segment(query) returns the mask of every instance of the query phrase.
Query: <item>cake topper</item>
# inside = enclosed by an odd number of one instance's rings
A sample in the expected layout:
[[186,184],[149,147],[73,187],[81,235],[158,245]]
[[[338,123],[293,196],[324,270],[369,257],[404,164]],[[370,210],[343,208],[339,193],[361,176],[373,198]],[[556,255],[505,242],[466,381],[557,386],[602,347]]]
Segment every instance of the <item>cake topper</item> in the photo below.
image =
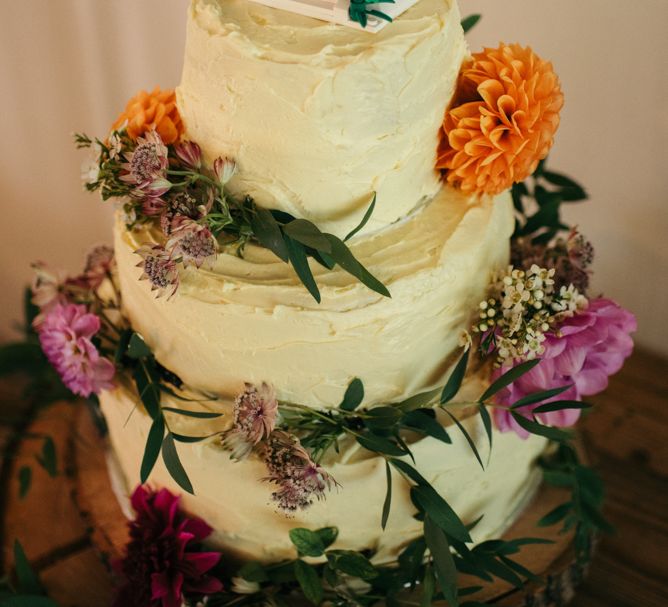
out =
[[379,31],[395,18],[400,15],[417,2],[417,0],[251,0],[257,3],[318,19],[352,27],[375,33]]

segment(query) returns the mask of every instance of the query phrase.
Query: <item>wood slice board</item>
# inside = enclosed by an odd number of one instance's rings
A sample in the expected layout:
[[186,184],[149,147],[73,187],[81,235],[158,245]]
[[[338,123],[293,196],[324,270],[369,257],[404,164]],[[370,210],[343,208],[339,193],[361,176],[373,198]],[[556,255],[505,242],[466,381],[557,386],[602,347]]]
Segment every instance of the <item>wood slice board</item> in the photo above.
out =
[[[5,522],[6,536],[2,544],[6,554],[15,536],[21,539],[31,560],[35,563],[54,599],[66,607],[101,607],[110,602],[113,580],[110,563],[122,555],[127,536],[127,523],[112,488],[108,472],[105,440],[100,436],[89,411],[83,406],[62,405],[47,411],[35,424],[35,432],[41,432],[48,428],[56,440],[58,452],[66,463],[67,474],[52,479],[36,470],[35,487],[26,499],[18,500],[18,486],[11,486]],[[567,499],[567,494],[562,490],[543,486],[529,505],[504,536],[509,539],[520,537],[541,537],[552,540],[554,544],[526,546],[516,560],[542,577],[545,581],[540,584],[530,584],[520,591],[501,581],[487,585],[471,599],[503,607],[559,607],[568,603],[573,596],[574,589],[586,574],[586,567],[575,562],[571,536],[559,534],[557,528],[537,528],[536,523],[542,516]],[[26,443],[15,463],[16,469],[26,461],[33,460],[35,448]],[[480,585],[479,579],[463,579],[462,584]]]

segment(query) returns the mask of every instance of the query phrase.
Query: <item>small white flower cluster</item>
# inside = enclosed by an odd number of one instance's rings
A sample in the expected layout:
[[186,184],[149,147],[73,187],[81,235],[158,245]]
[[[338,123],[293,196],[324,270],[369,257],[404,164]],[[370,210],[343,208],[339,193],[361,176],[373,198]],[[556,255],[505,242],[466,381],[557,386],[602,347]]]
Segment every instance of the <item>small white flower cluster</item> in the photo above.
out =
[[494,344],[498,358],[498,365],[508,361],[535,359],[543,353],[546,333],[555,331],[562,320],[573,315],[587,306],[587,299],[572,285],[555,290],[554,269],[544,269],[535,264],[527,271],[510,267],[503,273],[493,278],[490,298],[479,303],[479,319],[472,329],[474,333],[482,334],[482,346],[486,351]]

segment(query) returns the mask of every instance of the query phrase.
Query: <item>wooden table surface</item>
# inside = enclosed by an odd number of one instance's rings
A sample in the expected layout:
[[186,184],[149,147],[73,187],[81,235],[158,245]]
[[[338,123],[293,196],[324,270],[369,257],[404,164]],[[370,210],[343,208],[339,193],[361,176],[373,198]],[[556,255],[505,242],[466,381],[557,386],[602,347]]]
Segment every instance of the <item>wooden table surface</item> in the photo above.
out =
[[[668,360],[638,350],[618,375],[613,378],[607,392],[593,399],[597,406],[581,425],[591,457],[606,482],[607,496],[606,514],[617,530],[615,535],[602,538],[588,578],[580,587],[571,607],[668,607]],[[66,607],[71,588],[84,583],[95,590],[89,595],[99,597],[90,607],[103,607],[110,590],[109,578],[90,542],[88,530],[73,505],[71,496],[65,491],[53,498],[53,492],[49,493],[49,483],[56,483],[38,466],[33,466],[34,486],[26,498],[32,505],[8,498],[17,493],[16,461],[4,460],[0,476],[2,499],[2,563],[10,562],[14,539],[24,537],[29,526],[40,525],[44,534],[31,534],[24,547],[53,597]],[[14,426],[20,423],[22,404],[19,382],[0,383],[0,443],[2,454],[11,442]],[[67,435],[68,424],[72,422],[72,406],[63,404],[49,411],[41,422],[44,431],[56,436]],[[39,439],[26,442],[18,456],[21,463],[33,460],[41,445]],[[57,442],[60,474],[68,474],[68,458],[64,444]],[[38,520],[26,513],[35,511],[35,503],[42,510]]]

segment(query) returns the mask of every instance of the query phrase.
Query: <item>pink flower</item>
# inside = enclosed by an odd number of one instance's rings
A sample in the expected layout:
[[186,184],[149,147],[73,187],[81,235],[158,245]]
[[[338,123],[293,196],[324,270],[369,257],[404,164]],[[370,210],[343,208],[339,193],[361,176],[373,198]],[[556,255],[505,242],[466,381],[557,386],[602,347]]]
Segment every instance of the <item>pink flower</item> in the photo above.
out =
[[[141,189],[148,189],[156,181],[164,186],[164,179],[168,165],[168,151],[162,140],[156,131],[152,130],[147,132],[144,137],[138,137],[135,149],[126,155],[126,162],[121,165],[127,174],[121,176],[121,180],[137,186]],[[153,197],[162,195],[153,193]],[[168,187],[170,182],[166,182]]]
[[182,141],[174,146],[174,150],[177,156],[183,163],[187,167],[194,170],[198,170],[201,166],[201,148],[197,143],[190,141]]
[[196,546],[212,533],[212,528],[200,519],[188,517],[179,510],[179,498],[165,489],[153,493],[139,485],[132,495],[131,502],[137,516],[130,524],[130,540],[127,546],[125,559],[115,564],[116,568],[125,578],[125,583],[119,590],[114,602],[114,607],[181,607],[186,593],[206,595],[222,590],[222,583],[210,574],[210,570],[217,565],[221,557],[220,553],[198,551]]
[[92,393],[98,394],[102,390],[112,388],[115,368],[111,360],[101,357],[92,340],[100,328],[100,319],[92,313],[88,313],[85,306],[72,304],[58,304],[45,314],[44,319],[39,328],[39,338],[41,346],[47,358],[55,368],[68,388],[76,394],[87,398]]
[[102,245],[91,250],[87,257],[84,273],[84,278],[91,289],[97,289],[102,283],[111,273],[115,265],[114,251],[110,246]]
[[278,488],[272,495],[272,499],[280,509],[288,513],[307,508],[313,503],[314,499],[321,500],[325,498],[325,491],[330,489],[337,482],[320,465],[313,461],[309,454],[302,446],[296,437],[283,431],[277,430],[270,435],[264,448],[264,460],[270,475],[264,480],[277,484]]
[[268,438],[275,428],[278,412],[278,404],[273,388],[267,384],[263,382],[259,388],[248,383],[245,384],[245,390],[236,398],[234,412],[234,428],[223,436],[223,445],[232,452],[232,459],[241,460],[248,456],[254,446],[264,439]]
[[173,288],[169,296],[172,297],[178,288],[179,282],[179,276],[175,262],[164,248],[159,245],[145,245],[134,252],[142,257],[142,261],[137,264],[143,271],[140,280],[149,280],[151,284],[151,291],[158,291],[158,298],[169,288]]
[[236,172],[237,168],[236,162],[234,160],[227,157],[223,158],[219,157],[215,159],[213,167],[215,174],[221,185],[227,184]]
[[37,262],[32,265],[35,275],[31,286],[32,296],[31,302],[40,309],[40,314],[33,320],[33,327],[37,329],[43,321],[46,313],[57,305],[63,305],[67,304],[68,300],[63,288],[67,281],[66,274],[58,270],[51,269],[48,265],[43,262]]
[[172,236],[167,243],[167,248],[175,260],[180,258],[185,267],[187,267],[192,264],[199,268],[205,263],[211,266],[215,261],[217,254],[217,242],[209,228],[194,221],[190,220],[185,220],[172,232]]
[[[590,301],[588,308],[572,317],[566,318],[556,334],[548,334],[544,343],[545,351],[539,364],[496,395],[496,403],[508,407],[521,398],[530,394],[559,387],[571,386],[567,391],[543,402],[562,400],[580,400],[585,396],[593,395],[602,391],[608,386],[608,378],[621,368],[624,361],[632,352],[633,344],[630,334],[636,330],[637,324],[634,315],[609,299],[600,298]],[[579,419],[580,409],[568,409],[560,411],[536,414],[537,419],[544,424],[562,427],[572,426]],[[495,409],[495,421],[501,431],[513,430],[524,439],[529,434],[515,422],[508,410]],[[529,418],[533,409],[543,403],[516,409]],[[496,371],[492,379],[498,378],[508,367]]]

